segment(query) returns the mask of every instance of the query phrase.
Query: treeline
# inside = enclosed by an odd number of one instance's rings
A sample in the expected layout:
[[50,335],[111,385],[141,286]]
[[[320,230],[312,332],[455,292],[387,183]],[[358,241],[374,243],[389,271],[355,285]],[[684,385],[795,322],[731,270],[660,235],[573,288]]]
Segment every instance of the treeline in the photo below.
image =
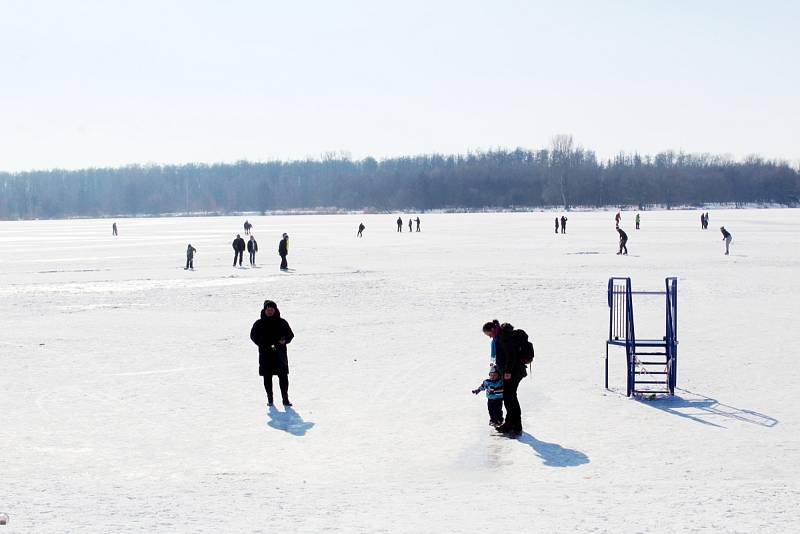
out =
[[701,205],[707,203],[776,203],[795,206],[800,198],[800,172],[785,163],[752,157],[740,163],[718,156],[666,152],[651,156],[624,154],[600,163],[593,152],[573,145],[571,136],[558,136],[547,149],[479,152],[465,155],[430,155],[376,160],[369,157],[360,161],[337,155],[305,161],[201,165],[133,166],[72,171],[58,170],[0,174],[0,219],[85,217],[208,212],[265,211],[325,207],[387,211],[412,209],[509,207],[641,205]]

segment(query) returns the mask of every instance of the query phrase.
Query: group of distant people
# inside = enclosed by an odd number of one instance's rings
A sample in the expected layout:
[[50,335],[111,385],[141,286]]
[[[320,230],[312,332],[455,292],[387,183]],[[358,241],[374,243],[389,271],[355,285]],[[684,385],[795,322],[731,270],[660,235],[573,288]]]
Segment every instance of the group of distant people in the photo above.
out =
[[[413,220],[409,217],[408,224],[408,232],[412,232],[413,230],[412,222],[416,222],[416,232],[420,232],[420,219],[417,215],[416,219]],[[403,229],[403,220],[399,215],[396,221],[397,227],[397,232],[402,233]]]
[[[256,268],[256,254],[258,251],[258,244],[252,232],[253,225],[246,220],[244,224],[245,235],[249,235],[249,240],[245,241],[241,236],[241,234],[237,234],[232,243],[232,247],[234,251],[233,266],[237,266],[242,267],[244,250],[248,250],[250,266]],[[283,233],[278,248],[278,253],[281,258],[280,270],[288,270],[288,263],[289,237],[287,233]],[[194,270],[193,257],[198,250],[189,243],[186,252],[186,264],[184,270]]]
[[561,234],[565,234],[566,232],[566,227],[568,219],[567,217],[562,215],[559,220],[559,218],[560,217],[555,217],[555,233],[558,234],[559,232],[559,221],[560,221]]
[[708,227],[708,212],[703,212],[705,213],[701,213],[700,218],[701,225],[701,229],[707,229]]

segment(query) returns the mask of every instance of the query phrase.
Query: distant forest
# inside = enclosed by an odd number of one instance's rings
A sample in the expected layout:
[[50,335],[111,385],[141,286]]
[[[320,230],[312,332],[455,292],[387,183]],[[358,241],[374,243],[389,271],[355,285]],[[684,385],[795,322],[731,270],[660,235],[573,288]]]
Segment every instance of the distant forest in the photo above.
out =
[[800,171],[784,162],[765,160],[755,156],[739,162],[721,156],[684,154],[669,151],[653,155],[623,154],[606,161],[599,161],[594,152],[574,145],[571,136],[556,136],[548,148],[536,150],[497,150],[459,155],[427,155],[376,160],[370,157],[358,161],[336,154],[305,161],[221,164],[197,164],[88,169],[73,171],[55,170],[0,174],[0,219],[88,217],[198,213],[262,212],[278,210],[325,208],[377,211],[445,209],[516,208],[635,205],[645,208],[651,205],[673,206],[712,203],[776,203],[796,206],[800,198]]

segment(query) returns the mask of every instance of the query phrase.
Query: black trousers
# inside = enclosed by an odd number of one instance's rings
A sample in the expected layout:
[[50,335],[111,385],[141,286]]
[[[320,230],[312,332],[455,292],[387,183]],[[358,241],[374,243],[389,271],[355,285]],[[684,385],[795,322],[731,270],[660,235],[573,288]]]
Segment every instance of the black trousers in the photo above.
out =
[[[280,388],[282,400],[285,403],[289,401],[288,394],[288,374],[278,374]],[[264,375],[264,385],[268,398],[268,402],[272,403],[274,398],[273,394],[272,375]]]
[[506,411],[506,417],[505,424],[515,430],[522,430],[521,417],[521,408],[517,396],[517,391],[521,378],[512,378],[508,380],[504,380],[503,393],[503,401]]
[[623,254],[623,250],[624,250],[624,254],[627,254],[628,252],[626,245],[627,241],[627,239],[625,240],[621,240],[618,254]]
[[487,399],[487,404],[488,410],[490,417],[490,422],[495,423],[503,423],[503,412],[502,408],[503,404],[503,399]]
[[185,270],[186,269],[193,269],[193,258],[191,257],[187,257]]
[[233,266],[236,266],[237,262],[237,258],[240,266],[242,265],[243,257],[243,251],[235,251]]
[[280,268],[283,269],[287,269],[288,267],[288,263],[285,255],[281,255],[281,261]]
[[249,252],[249,254],[250,264],[254,266],[255,264],[255,252]]

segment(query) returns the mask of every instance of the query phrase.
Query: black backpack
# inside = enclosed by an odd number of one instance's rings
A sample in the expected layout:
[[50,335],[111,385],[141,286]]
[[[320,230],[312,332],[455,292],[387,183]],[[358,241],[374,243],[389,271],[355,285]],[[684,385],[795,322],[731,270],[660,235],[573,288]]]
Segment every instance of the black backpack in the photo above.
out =
[[518,357],[520,362],[525,365],[531,364],[535,355],[533,345],[525,331],[520,329],[514,329],[513,335],[519,349]]

